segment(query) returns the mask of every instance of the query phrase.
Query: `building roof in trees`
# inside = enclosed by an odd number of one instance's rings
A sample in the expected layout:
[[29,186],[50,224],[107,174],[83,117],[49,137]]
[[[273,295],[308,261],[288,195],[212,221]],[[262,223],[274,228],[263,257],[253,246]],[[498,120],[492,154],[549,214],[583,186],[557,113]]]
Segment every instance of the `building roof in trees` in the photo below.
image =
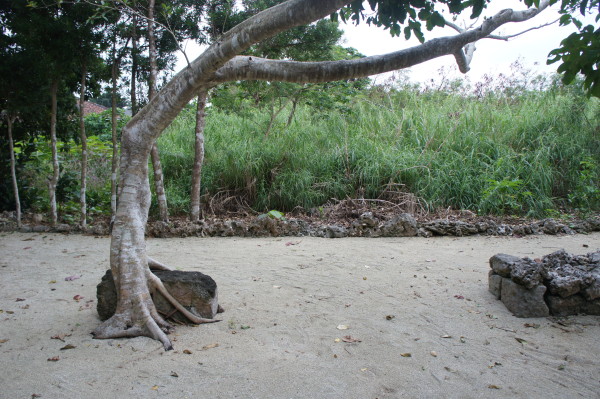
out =
[[108,109],[108,108],[98,104],[92,102],[86,101],[84,103],[84,108],[83,112],[84,116],[91,114],[100,113]]

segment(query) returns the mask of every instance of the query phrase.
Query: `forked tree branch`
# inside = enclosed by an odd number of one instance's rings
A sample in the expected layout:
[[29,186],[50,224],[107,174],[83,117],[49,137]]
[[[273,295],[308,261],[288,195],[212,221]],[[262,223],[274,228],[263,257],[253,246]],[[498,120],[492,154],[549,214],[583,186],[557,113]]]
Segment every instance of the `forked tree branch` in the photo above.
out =
[[494,16],[484,21],[479,27],[461,32],[454,36],[449,36],[430,40],[420,45],[392,53],[352,60],[317,62],[305,62],[272,60],[249,56],[239,56],[234,58],[217,71],[212,80],[213,84],[236,80],[256,80],[279,81],[302,83],[314,83],[364,77],[372,75],[410,67],[444,55],[454,55],[461,71],[467,73],[475,48],[473,42],[487,37],[500,26],[512,22],[522,22],[533,18],[548,6],[550,0],[544,0],[539,8],[522,11],[506,10],[501,11]]

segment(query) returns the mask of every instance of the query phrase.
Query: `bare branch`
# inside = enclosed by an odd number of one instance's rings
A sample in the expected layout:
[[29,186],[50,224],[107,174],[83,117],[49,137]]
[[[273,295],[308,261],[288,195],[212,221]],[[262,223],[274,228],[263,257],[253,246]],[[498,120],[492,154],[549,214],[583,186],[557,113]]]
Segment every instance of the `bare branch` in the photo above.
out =
[[[474,43],[469,43],[464,48],[457,51],[453,54],[456,60],[460,72],[465,73],[470,70],[470,63],[473,57],[474,52],[476,49]],[[505,36],[497,35],[489,35],[483,38],[489,39],[493,39],[507,41],[511,38],[516,37],[530,31],[542,28],[555,23],[560,19],[556,19],[555,21],[530,28],[518,33]],[[473,25],[465,29],[454,23],[446,20],[445,24],[456,31],[460,34],[464,33],[473,27]],[[549,2],[547,1],[541,3],[539,9],[532,9],[536,11],[536,15],[548,6]],[[517,23],[521,21],[513,21]]]
[[528,32],[546,27],[554,24],[558,22],[560,20],[559,18],[555,20],[538,26],[536,26],[517,33],[509,35],[490,35],[485,38],[487,39],[493,39],[507,41],[512,38],[519,36]]

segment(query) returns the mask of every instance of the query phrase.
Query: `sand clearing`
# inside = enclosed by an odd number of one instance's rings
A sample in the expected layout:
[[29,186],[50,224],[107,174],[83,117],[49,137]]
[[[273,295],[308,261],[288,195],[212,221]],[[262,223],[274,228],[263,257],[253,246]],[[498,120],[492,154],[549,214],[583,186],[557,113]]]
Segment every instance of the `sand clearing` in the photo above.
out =
[[0,240],[0,398],[56,398],[577,398],[600,398],[600,316],[528,319],[515,318],[487,291],[488,258],[499,252],[536,258],[562,248],[579,255],[600,248],[600,235],[507,237],[339,239],[299,238],[213,238],[149,239],[148,252],[153,257],[181,270],[199,270],[212,276],[219,286],[220,302],[226,310],[220,323],[195,327],[179,326],[172,336],[175,351],[165,352],[159,342],[144,338],[116,340],[93,340],[89,332],[99,324],[95,306],[95,288],[107,266],[109,239],[78,235],[2,233]]

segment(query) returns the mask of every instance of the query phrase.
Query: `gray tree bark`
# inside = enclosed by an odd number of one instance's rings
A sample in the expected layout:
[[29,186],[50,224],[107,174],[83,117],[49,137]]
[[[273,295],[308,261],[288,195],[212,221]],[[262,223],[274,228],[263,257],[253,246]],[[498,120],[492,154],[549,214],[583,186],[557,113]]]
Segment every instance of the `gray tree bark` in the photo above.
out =
[[205,111],[207,96],[207,91],[201,91],[197,99],[196,125],[195,128],[195,155],[192,174],[191,201],[190,220],[196,222],[200,220],[200,204],[201,182],[201,175],[204,157],[204,140],[205,118]]
[[137,114],[138,110],[137,98],[136,91],[136,84],[138,64],[137,31],[137,16],[133,14],[132,21],[132,38],[131,36],[132,44],[131,55],[132,59],[131,72],[130,90],[130,94],[131,110],[132,116]]
[[[155,189],[159,210],[160,221],[169,222],[167,200],[164,185],[164,177],[161,164],[157,142],[155,141],[151,151],[151,159],[153,167]],[[158,72],[157,59],[156,40],[154,32],[154,16],[155,0],[149,0],[148,11],[148,39],[149,49],[150,71],[148,85],[149,83],[149,100],[155,97],[157,89],[156,84]]]
[[[117,84],[119,61],[116,57],[113,57],[113,61],[111,73],[112,86],[111,111],[112,150],[111,175],[111,226],[116,216],[117,206],[117,176],[119,160],[118,158],[119,148],[117,137]],[[113,50],[113,55],[116,53]]]
[[13,130],[13,126],[17,116],[7,115],[8,135],[10,159],[11,176],[15,201],[15,205],[17,224],[18,228],[22,227],[21,216],[21,207],[18,187],[18,183],[16,173],[16,164],[14,152]]
[[[123,132],[121,163],[121,194],[111,242],[111,267],[119,295],[116,314],[93,331],[97,339],[145,335],[160,340],[166,350],[173,347],[165,333],[170,327],[157,313],[150,297],[150,290],[158,288],[161,282],[150,271],[144,237],[150,200],[147,159],[154,142],[164,129],[196,94],[220,82],[243,79],[259,79],[307,83],[360,77],[407,67],[450,53],[460,62],[465,59],[462,47],[485,37],[505,23],[526,20],[537,14],[538,10],[519,12],[505,10],[484,21],[480,27],[451,37],[436,39],[413,48],[382,56],[368,57],[360,60],[310,63],[268,60],[236,56],[254,44],[292,27],[306,24],[328,16],[350,0],[292,0],[266,10],[244,21],[223,35],[190,65],[178,74],[128,123]],[[544,0],[539,8],[544,9],[549,3]]]
[[85,129],[84,110],[86,83],[86,76],[87,70],[85,62],[82,67],[82,72],[79,103],[79,123],[81,144],[82,148],[81,161],[81,172],[80,195],[80,226],[84,231],[87,227],[87,214],[86,193],[87,171],[88,154],[87,153],[87,138]]
[[57,150],[57,138],[56,134],[57,120],[57,95],[59,83],[58,79],[54,79],[51,84],[51,113],[50,134],[52,157],[53,174],[48,178],[51,224],[55,226],[58,220],[57,212],[56,189],[60,175],[60,171]]

